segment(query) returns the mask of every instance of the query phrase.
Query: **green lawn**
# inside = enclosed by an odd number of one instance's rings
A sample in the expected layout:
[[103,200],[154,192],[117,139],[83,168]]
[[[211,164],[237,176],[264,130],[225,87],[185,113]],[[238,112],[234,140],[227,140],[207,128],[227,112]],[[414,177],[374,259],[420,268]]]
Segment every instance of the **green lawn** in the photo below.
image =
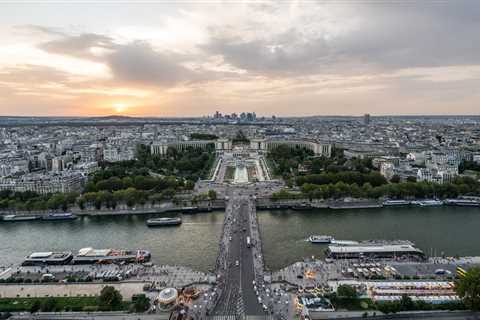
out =
[[31,310],[32,306],[36,303],[42,306],[49,304],[52,309],[51,311],[62,311],[64,310],[81,311],[85,309],[94,309],[98,307],[98,301],[97,297],[54,297],[50,298],[46,297],[40,298],[0,298],[0,312],[7,312],[27,311]]
[[375,306],[371,299],[334,299],[332,302],[336,310],[347,310],[352,311],[371,310],[375,310]]

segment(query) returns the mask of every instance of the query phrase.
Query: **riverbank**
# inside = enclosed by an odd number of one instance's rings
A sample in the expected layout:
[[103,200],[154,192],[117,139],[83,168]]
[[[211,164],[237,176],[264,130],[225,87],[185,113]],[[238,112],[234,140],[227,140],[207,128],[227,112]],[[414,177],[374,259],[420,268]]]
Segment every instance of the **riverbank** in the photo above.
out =
[[332,200],[300,198],[292,199],[283,199],[277,200],[261,198],[257,200],[257,208],[260,209],[270,210],[277,209],[291,209],[299,211],[305,210],[326,209],[365,209],[407,207],[435,207],[444,206],[463,207],[480,208],[480,199],[472,200],[466,200],[461,198],[457,199],[433,200],[428,200],[422,199],[409,201],[405,200],[396,201],[372,199],[361,199],[347,198]]
[[[256,204],[257,210],[282,210],[291,209],[297,211],[304,211],[322,209],[344,210],[363,209],[395,208],[400,207],[433,207],[446,206],[463,207],[480,208],[480,202],[477,204],[466,204],[456,203],[449,199],[444,202],[433,205],[424,205],[419,201],[412,201],[407,204],[393,205],[387,205],[384,201],[373,199],[353,199],[349,198],[334,200],[322,200],[315,199],[311,200],[306,198],[274,200],[268,197],[256,198]],[[193,213],[206,212],[225,209],[225,199],[218,199],[210,201],[200,201],[193,204],[190,202],[179,205],[172,202],[165,202],[153,205],[149,205],[130,207],[123,205],[114,209],[104,208],[100,209],[94,208],[81,209],[77,207],[71,208],[67,211],[79,216],[105,216],[128,215],[145,215],[167,213]],[[0,217],[7,215],[44,216],[52,213],[52,211],[0,211]]]
[[[68,209],[67,211],[78,216],[104,216],[127,215],[146,215],[173,212],[171,213],[187,213],[208,212],[216,210],[221,210],[225,208],[225,204],[223,200],[218,200],[214,201],[206,201],[195,204],[188,203],[188,205],[179,205],[172,202],[166,202],[154,205],[136,206],[135,207],[119,206],[115,209],[111,208],[104,208],[100,209],[94,208],[81,209],[77,207]],[[0,216],[11,215],[34,216],[44,216],[58,211],[0,211]]]

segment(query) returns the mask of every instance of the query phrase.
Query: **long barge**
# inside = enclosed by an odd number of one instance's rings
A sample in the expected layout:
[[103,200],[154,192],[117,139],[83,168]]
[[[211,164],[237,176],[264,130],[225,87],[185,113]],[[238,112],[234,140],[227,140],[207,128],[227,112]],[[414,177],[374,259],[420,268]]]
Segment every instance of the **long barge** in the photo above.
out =
[[74,220],[78,218],[77,216],[73,214],[68,212],[63,212],[65,213],[51,213],[47,215],[41,217],[42,220],[47,221],[59,221],[70,220]]
[[59,265],[65,265],[71,263],[73,256],[72,252],[67,251],[65,252],[35,252],[26,257],[24,261],[22,262],[22,266],[36,266]]
[[78,218],[77,216],[69,212],[63,212],[61,213],[51,213],[44,215],[17,215],[13,214],[1,216],[0,221],[7,222],[16,222],[37,221],[39,220],[44,221],[55,221],[74,220]]
[[291,210],[298,211],[306,211],[310,210],[315,209],[312,205],[308,204],[297,204],[299,205],[295,205],[291,206]]
[[444,202],[444,204],[454,206],[459,206],[476,207],[480,207],[480,200],[470,199],[446,199]]
[[366,258],[371,259],[391,259],[400,258],[405,256],[418,258],[423,260],[425,257],[423,251],[417,248],[412,244],[405,243],[391,244],[374,243],[370,244],[360,243],[357,245],[329,245],[325,255],[332,259],[362,259]]
[[329,210],[330,209],[338,210],[345,209],[364,209],[379,208],[383,207],[383,204],[379,203],[333,203],[328,205]]
[[41,216],[35,215],[15,215],[11,214],[13,215],[4,215],[1,220],[1,221],[6,222],[17,222],[32,221],[41,220]]
[[414,201],[410,202],[413,204],[418,205],[422,207],[438,206],[442,206],[444,203],[444,202],[440,200],[430,199],[431,200],[426,200]]
[[411,202],[406,200],[386,200],[383,202],[383,206],[390,207],[402,206],[406,206],[411,204]]
[[145,263],[150,261],[151,255],[149,251],[140,249],[136,250],[99,249],[90,248],[83,248],[79,250],[77,255],[73,255],[71,251],[57,252],[35,252],[27,256],[22,263],[22,266],[38,266],[59,265],[82,264],[114,264],[137,263]]
[[171,226],[176,226],[181,224],[182,223],[182,219],[178,217],[173,218],[171,217],[164,217],[160,218],[156,218],[148,219],[146,223],[148,227],[152,227]]
[[90,247],[88,248],[83,248],[79,250],[78,254],[73,257],[72,264],[109,264],[113,263],[117,264],[126,263],[144,263],[150,261],[151,257],[150,252],[142,249],[136,250],[128,250],[106,249],[95,249]]

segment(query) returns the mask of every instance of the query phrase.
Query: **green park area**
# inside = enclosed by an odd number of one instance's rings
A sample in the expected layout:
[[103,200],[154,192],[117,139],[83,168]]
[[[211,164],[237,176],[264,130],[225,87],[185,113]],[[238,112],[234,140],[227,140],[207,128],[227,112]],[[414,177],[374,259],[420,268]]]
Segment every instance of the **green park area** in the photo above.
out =
[[175,196],[192,190],[196,181],[206,177],[209,173],[215,159],[214,146],[204,149],[188,148],[181,150],[169,148],[165,156],[151,155],[148,145],[140,145],[137,149],[136,160],[108,163],[102,163],[100,169],[91,174],[83,190],[78,193],[61,193],[42,195],[32,192],[15,192],[8,190],[0,190],[0,210],[34,211],[41,210],[66,210],[70,207],[77,206],[81,209],[89,207],[114,209],[120,204],[125,204],[131,207],[148,203],[154,204],[166,200],[172,200]]
[[219,138],[218,136],[214,134],[204,133],[193,133],[191,134],[190,135],[190,139],[193,140],[216,140]]
[[98,297],[47,297],[45,298],[4,298],[0,299],[0,311],[5,312],[9,312],[30,311],[34,312],[41,311],[47,312],[60,311],[82,311],[95,308],[98,308]]
[[120,311],[143,312],[149,309],[150,303],[147,297],[142,294],[134,296],[131,301],[125,301],[119,291],[109,285],[102,289],[98,296],[90,297],[44,297],[38,298],[34,297],[20,298],[0,298],[0,312],[15,312],[26,311],[34,313],[37,312],[51,312],[74,311],[83,311],[87,312],[98,311]]
[[[334,151],[331,158],[321,157],[315,157],[311,151],[304,148],[292,148],[288,146],[279,146],[267,155],[267,159],[275,175],[283,177],[290,187],[298,187],[300,192],[293,193],[287,190],[283,190],[274,194],[272,199],[295,198],[326,199],[338,199],[347,197],[377,199],[383,197],[395,199],[434,198],[453,198],[468,195],[480,196],[480,182],[470,177],[457,177],[451,182],[442,184],[426,182],[417,182],[415,178],[411,177],[402,183],[399,178],[394,176],[391,181],[387,181],[372,164],[372,159],[348,159],[343,156],[343,151],[338,149]],[[469,169],[473,167],[467,163]]]

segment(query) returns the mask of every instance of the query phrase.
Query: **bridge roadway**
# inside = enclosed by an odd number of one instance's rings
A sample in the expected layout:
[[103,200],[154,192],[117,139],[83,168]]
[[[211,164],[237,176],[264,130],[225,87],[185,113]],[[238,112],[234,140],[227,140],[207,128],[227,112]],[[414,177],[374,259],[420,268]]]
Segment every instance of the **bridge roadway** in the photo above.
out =
[[[217,273],[219,276],[219,284],[220,294],[219,299],[213,311],[213,315],[247,315],[252,316],[265,314],[254,290],[253,282],[257,274],[254,269],[254,259],[259,259],[258,255],[254,255],[252,248],[247,245],[247,237],[252,238],[251,230],[251,226],[258,222],[252,219],[252,213],[255,208],[255,204],[250,195],[243,193],[245,189],[232,187],[229,191],[229,199],[227,204],[223,234],[221,241],[219,257],[217,261]],[[251,239],[252,243],[256,243],[256,239]]]

